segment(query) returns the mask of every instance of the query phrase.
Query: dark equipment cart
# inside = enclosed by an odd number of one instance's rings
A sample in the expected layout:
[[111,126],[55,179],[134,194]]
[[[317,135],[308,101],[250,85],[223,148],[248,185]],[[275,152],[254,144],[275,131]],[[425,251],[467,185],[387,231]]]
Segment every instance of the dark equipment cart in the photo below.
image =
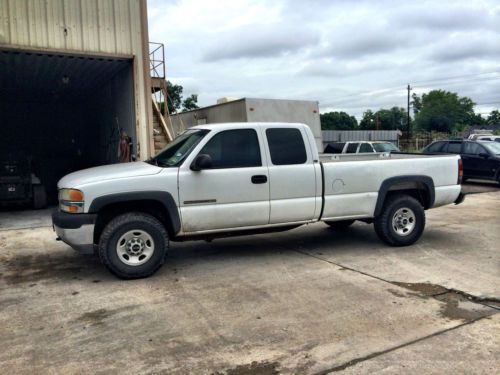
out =
[[32,171],[32,163],[30,159],[26,157],[10,157],[0,161],[0,206],[20,204],[25,205],[30,204],[33,208],[38,209],[46,207],[47,203],[47,197],[45,187]]

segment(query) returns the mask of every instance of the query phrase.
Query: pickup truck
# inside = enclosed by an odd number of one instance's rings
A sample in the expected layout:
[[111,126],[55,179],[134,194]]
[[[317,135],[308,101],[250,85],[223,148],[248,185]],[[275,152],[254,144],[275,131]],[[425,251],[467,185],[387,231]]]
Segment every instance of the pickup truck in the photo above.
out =
[[71,173],[59,180],[59,209],[53,213],[53,225],[59,240],[84,253],[97,253],[103,264],[114,274],[125,279],[147,277],[160,268],[165,260],[170,241],[209,240],[220,237],[279,231],[321,221],[338,230],[346,228],[356,220],[374,224],[375,231],[381,240],[392,246],[409,246],[419,239],[425,227],[425,210],[452,203],[459,204],[463,199],[461,192],[462,163],[459,155],[399,154],[395,153],[348,155],[319,154],[311,130],[304,124],[280,123],[228,123],[193,127],[184,132],[151,159],[139,162],[102,166]]

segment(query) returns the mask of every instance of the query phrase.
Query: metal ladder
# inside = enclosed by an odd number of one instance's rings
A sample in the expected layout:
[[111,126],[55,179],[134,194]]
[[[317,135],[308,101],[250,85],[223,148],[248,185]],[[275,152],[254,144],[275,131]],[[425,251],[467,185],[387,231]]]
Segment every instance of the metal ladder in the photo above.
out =
[[149,51],[150,71],[152,96],[153,118],[153,126],[155,150],[156,152],[160,150],[173,140],[173,130],[167,104],[168,96],[165,72],[165,62],[164,43],[149,42]]

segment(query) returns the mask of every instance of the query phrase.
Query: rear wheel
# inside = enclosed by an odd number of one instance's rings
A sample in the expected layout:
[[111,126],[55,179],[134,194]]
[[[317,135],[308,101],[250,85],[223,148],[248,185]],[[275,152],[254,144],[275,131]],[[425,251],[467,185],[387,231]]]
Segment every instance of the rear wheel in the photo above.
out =
[[395,195],[387,199],[380,215],[374,221],[374,228],[379,238],[383,241],[392,246],[407,246],[413,244],[420,238],[425,226],[425,211],[421,204],[413,197],[406,195]]
[[354,220],[343,220],[339,221],[326,221],[324,222],[332,228],[332,229],[339,230],[344,230],[350,226],[356,221]]
[[156,272],[164,263],[169,244],[169,239],[167,231],[161,222],[151,215],[138,212],[120,215],[113,219],[107,224],[102,233],[99,242],[99,256],[103,264],[113,273],[117,276],[124,279],[133,279],[147,277]]

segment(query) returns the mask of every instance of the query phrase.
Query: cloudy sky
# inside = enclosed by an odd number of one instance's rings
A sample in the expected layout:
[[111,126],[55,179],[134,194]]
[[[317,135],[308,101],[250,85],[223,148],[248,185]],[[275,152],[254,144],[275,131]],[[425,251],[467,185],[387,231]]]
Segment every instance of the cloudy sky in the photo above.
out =
[[148,0],[150,41],[165,42],[168,79],[183,86],[186,94],[199,94],[199,104],[203,106],[213,104],[222,96],[317,100],[322,111],[343,110],[359,118],[364,110],[401,106],[406,107],[406,84],[410,84],[418,94],[437,88],[449,90],[471,98],[477,103],[476,112],[485,113],[500,106],[500,2],[495,0],[475,1],[415,1],[281,0],[269,1],[247,0],[181,0],[177,1]]

